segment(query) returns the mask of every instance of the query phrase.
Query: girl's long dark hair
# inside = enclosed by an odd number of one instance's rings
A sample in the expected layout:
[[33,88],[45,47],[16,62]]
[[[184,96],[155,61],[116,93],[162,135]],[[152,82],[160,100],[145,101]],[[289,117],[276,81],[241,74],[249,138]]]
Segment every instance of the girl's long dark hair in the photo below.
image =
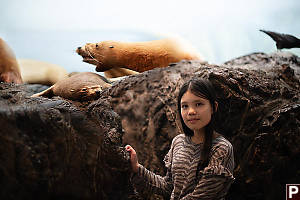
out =
[[209,159],[209,155],[211,148],[214,129],[215,116],[216,110],[215,101],[216,103],[216,95],[215,90],[212,84],[208,79],[198,78],[195,77],[188,81],[189,82],[184,83],[179,92],[178,99],[177,98],[178,111],[183,131],[185,135],[190,136],[190,137],[194,135],[194,132],[186,126],[181,115],[181,99],[184,94],[189,90],[190,91],[195,95],[206,99],[209,100],[213,110],[213,114],[212,115],[211,120],[207,126],[205,128],[205,137],[204,142],[203,149],[201,152],[201,156],[200,161],[198,164],[196,175],[198,178],[198,175],[199,171],[203,169],[208,165]]

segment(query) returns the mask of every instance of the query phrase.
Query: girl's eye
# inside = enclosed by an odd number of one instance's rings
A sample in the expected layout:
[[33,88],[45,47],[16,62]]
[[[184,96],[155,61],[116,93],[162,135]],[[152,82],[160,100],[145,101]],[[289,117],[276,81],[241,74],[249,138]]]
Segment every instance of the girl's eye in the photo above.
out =
[[202,105],[202,103],[196,103],[196,105],[197,107]]
[[182,105],[181,108],[183,109],[185,109],[189,106],[185,105]]

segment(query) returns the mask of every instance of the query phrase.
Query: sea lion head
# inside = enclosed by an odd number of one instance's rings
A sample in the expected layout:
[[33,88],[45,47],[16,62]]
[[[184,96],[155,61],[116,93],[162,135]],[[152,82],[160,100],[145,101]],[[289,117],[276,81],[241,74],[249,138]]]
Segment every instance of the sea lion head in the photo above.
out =
[[87,43],[86,45],[77,48],[76,52],[83,57],[83,62],[86,62],[91,64],[96,65],[96,71],[101,72],[106,71],[112,68],[117,67],[121,67],[118,63],[118,57],[119,59],[118,52],[117,52],[119,48],[118,47],[120,44],[118,42],[112,41],[102,41],[104,42],[92,43]]

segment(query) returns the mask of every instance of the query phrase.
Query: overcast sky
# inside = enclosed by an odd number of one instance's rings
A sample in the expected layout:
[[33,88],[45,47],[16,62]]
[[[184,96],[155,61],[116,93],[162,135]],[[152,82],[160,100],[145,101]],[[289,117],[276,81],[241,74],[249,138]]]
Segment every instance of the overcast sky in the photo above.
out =
[[153,0],[149,1],[139,0],[71,0],[5,0],[1,2],[1,25],[5,29],[28,29],[37,30],[41,29],[45,30],[70,29],[76,30],[81,29],[118,29],[122,28],[143,29],[148,29],[152,31],[179,31],[186,27],[189,30],[196,28],[204,28],[203,25],[213,26],[213,24],[218,26],[224,24],[227,26],[238,25],[260,26],[261,27],[278,25],[278,31],[285,31],[285,29],[293,24],[299,28],[299,23],[300,1],[296,0],[250,0],[246,1],[240,0],[185,0],[181,1],[171,0]]
[[[0,36],[7,40],[11,40],[12,45],[16,48],[22,48],[16,46],[11,35],[12,30],[20,35],[24,31],[95,31],[108,30],[114,32],[124,30],[139,31],[163,36],[172,35],[178,35],[183,37],[190,41],[207,59],[213,62],[219,62],[256,51],[262,51],[268,53],[276,50],[274,42],[270,38],[257,30],[262,29],[291,34],[300,37],[300,0],[249,0],[245,1],[239,0],[185,0],[181,1],[171,0],[150,0],[146,1],[142,0],[2,0],[0,4]],[[300,55],[300,50],[292,50],[295,54]],[[18,54],[23,54],[20,50]]]

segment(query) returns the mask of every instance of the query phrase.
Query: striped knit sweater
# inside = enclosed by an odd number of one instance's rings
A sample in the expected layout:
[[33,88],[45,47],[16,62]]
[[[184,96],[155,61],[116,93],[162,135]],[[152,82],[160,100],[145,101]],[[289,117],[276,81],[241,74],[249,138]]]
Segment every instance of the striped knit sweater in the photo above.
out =
[[139,167],[138,173],[133,176],[132,181],[138,192],[142,188],[154,193],[170,197],[171,200],[179,200],[220,199],[224,199],[227,192],[234,179],[233,175],[234,163],[233,147],[232,147],[231,143],[222,136],[219,136],[213,140],[211,152],[208,166],[199,172],[198,179],[196,177],[197,166],[199,162],[201,151],[203,144],[196,144],[192,142],[190,137],[180,134],[173,139],[171,147],[164,160],[167,169],[167,173],[165,177],[155,174],[141,165]]

